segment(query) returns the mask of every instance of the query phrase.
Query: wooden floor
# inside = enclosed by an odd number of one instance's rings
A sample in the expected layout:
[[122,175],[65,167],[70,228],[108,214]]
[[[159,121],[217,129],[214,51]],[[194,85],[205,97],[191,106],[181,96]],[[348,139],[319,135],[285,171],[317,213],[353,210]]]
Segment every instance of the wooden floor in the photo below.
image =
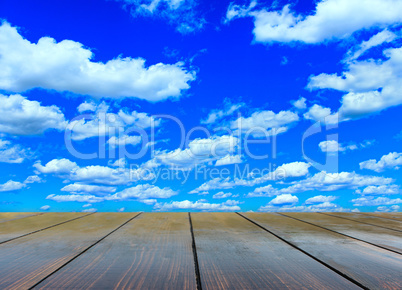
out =
[[0,213],[0,289],[231,289],[402,289],[402,213],[190,213]]

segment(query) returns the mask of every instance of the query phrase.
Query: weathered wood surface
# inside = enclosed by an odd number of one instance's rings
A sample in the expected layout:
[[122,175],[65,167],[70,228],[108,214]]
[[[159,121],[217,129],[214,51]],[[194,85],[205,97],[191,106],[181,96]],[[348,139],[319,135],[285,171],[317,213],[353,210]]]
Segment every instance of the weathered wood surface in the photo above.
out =
[[42,215],[43,213],[24,212],[0,212],[0,223],[12,220],[38,215]]
[[402,289],[402,256],[367,244],[299,221],[276,214],[258,213],[244,213],[243,215],[288,241],[310,254],[324,262],[368,288],[373,289]]
[[[134,216],[134,213],[106,213],[98,214],[96,213],[76,220],[11,241],[0,245],[0,289],[26,289],[34,285],[53,272],[90,246],[109,233]],[[64,287],[60,284],[58,288]],[[40,218],[40,216],[33,218]]]
[[201,276],[201,284],[204,289],[280,289],[284,288],[297,289],[353,289],[358,287],[344,278],[323,265],[234,213],[191,213]]
[[359,214],[365,215],[374,216],[382,218],[395,220],[402,221],[402,213],[398,212],[399,213],[361,213]]
[[355,222],[339,218],[316,213],[282,213],[284,215],[296,218],[343,234],[359,239],[402,254],[402,233],[395,231],[365,224]]
[[19,219],[10,220],[6,222],[0,223],[0,243],[17,238],[18,237],[50,227],[70,220],[79,217],[81,217],[88,214],[86,213],[47,213],[49,214],[31,216]]
[[57,288],[61,285],[66,288],[101,289],[111,289],[115,288],[124,289],[196,289],[196,281],[192,248],[192,242],[188,213],[143,213],[120,229],[54,274],[37,286],[38,289]]
[[358,222],[364,223],[380,227],[388,228],[388,229],[400,231],[402,232],[402,222],[396,221],[397,220],[383,219],[378,217],[359,214],[360,213],[327,213],[327,215],[335,216],[341,218],[342,218],[353,221]]

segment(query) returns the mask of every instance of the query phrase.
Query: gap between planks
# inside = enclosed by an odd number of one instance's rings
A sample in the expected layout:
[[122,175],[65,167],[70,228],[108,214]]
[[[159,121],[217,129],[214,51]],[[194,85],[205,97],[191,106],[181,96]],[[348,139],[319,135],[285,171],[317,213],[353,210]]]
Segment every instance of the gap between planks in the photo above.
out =
[[89,214],[81,216],[68,220],[61,222],[57,224],[52,225],[38,230],[12,238],[11,239],[0,242],[0,245],[17,239],[28,236],[29,235],[33,234],[49,229],[66,223],[79,219],[86,217],[95,213],[89,213]]
[[141,212],[129,219],[125,222],[101,238],[91,245],[86,248],[82,251],[73,257],[71,259],[49,274],[35,284],[29,288],[29,290],[33,289],[55,273],[67,265],[86,252],[106,238],[118,230],[131,221],[143,213]]
[[369,242],[352,236],[345,234],[339,232],[331,229],[326,228],[322,226],[308,222],[298,218],[290,216],[277,212],[277,214],[303,222],[320,228],[337,234],[360,241],[385,250],[395,253],[399,255],[402,255],[400,252],[396,251],[393,250],[386,247],[381,246],[374,243]]
[[199,267],[197,251],[196,246],[195,237],[194,235],[192,221],[190,212],[188,212],[189,222],[190,226],[190,230],[192,239],[192,248],[194,261],[195,273],[196,281],[196,285],[198,290],[202,290],[201,279],[201,277]]
[[235,213],[237,214],[248,221],[253,224],[284,242],[299,251],[318,262],[334,272],[344,278],[348,280],[359,287],[363,289],[370,289],[351,277],[342,272],[323,261],[302,249],[297,246],[291,242],[278,235],[251,219],[245,216],[238,212]]
[[394,229],[383,226],[373,224],[362,221],[352,219],[345,217],[344,217],[333,215],[326,213],[318,212],[318,214],[326,215],[332,217],[339,218],[355,222],[368,225],[377,227],[389,230],[397,231],[398,232],[402,232],[401,230]]

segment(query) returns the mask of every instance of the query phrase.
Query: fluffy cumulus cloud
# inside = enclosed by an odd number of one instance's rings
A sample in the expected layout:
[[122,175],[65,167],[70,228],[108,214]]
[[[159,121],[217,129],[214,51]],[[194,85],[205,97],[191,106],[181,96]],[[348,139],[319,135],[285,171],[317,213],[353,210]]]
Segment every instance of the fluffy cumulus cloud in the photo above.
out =
[[256,138],[263,138],[269,136],[273,136],[282,133],[286,132],[290,126],[299,120],[299,116],[295,113],[290,111],[280,111],[279,113],[275,113],[272,111],[259,111],[254,113],[249,117],[241,117],[234,121],[230,125],[231,129],[236,131],[240,130],[241,133],[248,134]]
[[211,211],[236,211],[241,210],[237,204],[240,202],[229,200],[223,203],[209,203],[203,200],[193,202],[188,200],[183,201],[174,201],[166,203],[156,203],[154,207],[155,210],[159,211],[182,210],[188,210]]
[[94,195],[86,194],[82,195],[82,194],[59,195],[53,194],[51,194],[46,197],[46,199],[51,200],[58,202],[75,202],[92,203],[101,202],[105,200],[101,197],[98,197]]
[[339,143],[335,140],[329,140],[327,141],[323,141],[319,143],[319,147],[322,152],[341,152],[349,150],[355,150],[359,148],[355,145],[346,145],[346,146]]
[[28,152],[19,145],[14,145],[9,141],[0,139],[0,162],[9,163],[22,163],[28,156]]
[[[94,137],[116,135],[118,136],[111,136],[108,141],[109,145],[114,147],[119,146],[124,146],[129,144],[134,145],[141,143],[141,138],[140,134],[143,134],[143,130],[153,127],[157,127],[161,125],[161,119],[156,119],[146,113],[134,111],[128,112],[122,109],[115,113],[111,113],[109,106],[102,102],[93,108],[94,113],[76,118],[69,122],[67,126],[67,134],[74,140],[83,140]],[[137,134],[135,135],[126,135],[129,133]]]
[[402,199],[400,198],[391,199],[387,197],[377,197],[377,198],[369,196],[370,197],[362,197],[355,199],[351,199],[354,204],[354,206],[378,206],[393,205],[402,204]]
[[155,102],[164,100],[170,97],[176,98],[180,97],[183,90],[189,89],[189,83],[195,79],[195,73],[184,68],[183,63],[169,64],[158,63],[147,67],[143,58],[118,57],[104,63],[91,61],[93,54],[89,49],[84,48],[82,44],[71,40],[64,40],[57,43],[55,39],[48,37],[41,37],[37,43],[32,43],[19,34],[18,30],[4,21],[0,27],[0,68],[0,89],[15,92],[21,92],[36,88],[55,90],[60,92],[67,91],[78,94],[99,97],[121,98],[128,97],[133,97]]
[[[341,100],[341,106],[337,112],[339,121],[346,121],[361,118],[388,108],[402,104],[402,95],[399,88],[402,81],[402,46],[395,48],[388,48],[383,51],[383,58],[347,61],[345,71],[340,74],[341,75],[324,73],[310,77],[308,88],[312,90],[323,89],[330,89],[345,92]],[[331,112],[326,112],[328,116]]]
[[170,23],[171,25],[175,25],[178,32],[185,34],[197,31],[203,28],[203,27],[206,22],[204,18],[200,16],[197,10],[197,0],[115,0],[124,3],[124,7],[129,9],[131,13],[134,17],[142,16],[143,17],[155,17],[163,19]]
[[10,180],[3,184],[0,184],[0,192],[4,192],[13,191],[19,190],[27,186],[25,185],[27,184],[19,182],[11,180]]
[[372,170],[377,172],[381,172],[389,168],[398,169],[400,168],[398,167],[402,165],[402,153],[392,152],[384,156],[383,155],[379,161],[372,159],[359,163],[360,167],[360,169],[365,169]]
[[124,189],[123,191],[114,194],[106,197],[106,199],[111,200],[128,200],[133,199],[144,200],[148,200],[157,198],[161,198],[166,199],[178,194],[179,193],[171,189],[166,187],[164,188],[160,188],[156,186],[148,184],[141,184],[136,186]]
[[296,109],[303,110],[307,108],[306,99],[307,98],[302,97],[301,98],[297,100],[292,102],[293,105]]
[[337,197],[333,196],[329,196],[320,195],[309,198],[305,202],[305,204],[317,204],[321,203],[330,202],[334,201]]
[[196,165],[209,163],[212,162],[220,162],[216,165],[232,164],[241,162],[240,156],[234,155],[239,145],[239,139],[233,136],[226,135],[222,136],[213,136],[209,138],[198,138],[188,143],[188,148],[184,149],[179,148],[172,151],[167,151],[157,152],[155,157],[143,166],[147,167],[169,166],[173,169],[182,170],[192,170]]
[[51,207],[49,205],[45,205],[41,207],[40,206],[40,210],[45,211],[49,210]]
[[[258,211],[263,212],[341,212],[350,211],[352,210],[344,208],[336,204],[331,202],[326,201],[324,202],[309,205],[305,204],[306,205],[297,205],[294,203],[287,203],[281,204],[283,203],[276,204],[268,203],[267,205],[259,207]],[[358,211],[356,208],[352,211]]]
[[226,117],[231,116],[237,111],[244,106],[244,103],[239,103],[235,104],[230,101],[230,99],[225,99],[224,102],[224,108],[220,110],[213,110],[210,112],[205,120],[201,120],[201,124],[204,124],[209,125],[218,123],[220,121]]
[[379,212],[399,212],[400,210],[400,206],[396,205],[391,205],[393,206],[379,206],[376,211]]
[[230,189],[239,186],[245,186],[249,187],[257,185],[265,182],[272,181],[276,181],[288,178],[301,177],[306,175],[310,172],[308,170],[311,165],[307,163],[303,162],[292,162],[283,164],[272,171],[266,173],[262,170],[258,176],[257,173],[252,174],[248,174],[247,178],[234,178],[232,181],[229,177],[225,178],[219,178],[221,177],[214,178],[204,183],[197,188],[189,192],[190,194],[203,192],[218,189]]
[[222,191],[220,192],[219,192],[213,195],[213,199],[219,199],[228,198],[232,196],[232,193],[228,192],[229,193],[226,193]]
[[[10,95],[8,96],[0,94],[0,133],[7,133],[13,135],[36,135],[41,134],[47,130],[51,129],[60,130],[64,130],[67,124],[65,120],[64,115],[57,106],[42,106],[38,101],[31,101],[20,95]],[[2,69],[0,72],[0,87],[1,85],[1,73],[6,69]],[[0,57],[0,64],[1,62],[4,57]]]
[[375,27],[385,27],[389,25],[402,22],[402,2],[393,0],[326,0],[317,3],[314,12],[307,15],[299,14],[292,10],[290,5],[286,5],[280,10],[275,10],[267,8],[259,8],[253,0],[249,7],[231,4],[228,9],[226,17],[227,21],[239,17],[245,17],[249,16],[254,18],[254,32],[255,41],[265,43],[271,43],[276,42],[285,43],[300,42],[310,44],[315,44],[347,38],[355,32],[363,29],[367,29]]
[[393,184],[391,185],[369,186],[365,188],[362,190],[356,190],[357,195],[358,194],[365,195],[388,195],[397,194],[401,193],[400,187],[397,185]]
[[274,205],[289,205],[297,203],[299,200],[297,196],[294,196],[290,194],[282,194],[280,195],[279,195],[270,201],[269,204]]
[[304,192],[317,190],[318,191],[334,191],[344,189],[357,189],[362,187],[375,186],[388,185],[395,181],[391,178],[387,178],[375,176],[370,176],[360,175],[354,172],[329,173],[322,171],[303,180],[291,182],[290,186],[279,189],[270,185],[258,188],[248,194],[249,197],[258,197],[278,195],[279,194]]
[[68,159],[65,158],[61,159],[54,159],[50,161],[45,165],[43,166],[40,161],[37,161],[34,165],[34,166],[40,173],[49,174],[67,174],[74,170],[79,169],[78,165],[74,162],[73,162]]

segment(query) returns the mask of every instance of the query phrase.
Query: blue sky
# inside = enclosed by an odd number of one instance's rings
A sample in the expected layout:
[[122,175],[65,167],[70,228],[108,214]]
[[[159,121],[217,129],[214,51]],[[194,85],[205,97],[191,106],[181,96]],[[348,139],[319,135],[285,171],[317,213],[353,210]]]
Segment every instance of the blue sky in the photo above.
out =
[[402,163],[402,129],[399,121],[402,111],[402,1],[390,0],[264,1],[127,0],[113,1],[6,1],[0,3],[0,177],[1,211],[399,211],[402,203],[400,167]]

